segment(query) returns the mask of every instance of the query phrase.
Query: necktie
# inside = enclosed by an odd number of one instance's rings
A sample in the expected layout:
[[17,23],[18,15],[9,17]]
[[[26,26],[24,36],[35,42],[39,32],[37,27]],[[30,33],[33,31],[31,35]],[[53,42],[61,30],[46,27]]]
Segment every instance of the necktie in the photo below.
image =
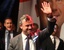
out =
[[29,37],[27,37],[26,45],[25,50],[30,50],[29,43]]
[[7,42],[7,46],[9,46],[10,38],[10,33],[8,33]]
[[7,50],[8,50],[8,48],[10,40],[10,31],[7,36]]
[[6,30],[5,33],[5,50],[9,50],[8,49],[10,38],[10,34],[8,30]]
[[54,50],[55,50],[56,45],[56,41],[54,36]]

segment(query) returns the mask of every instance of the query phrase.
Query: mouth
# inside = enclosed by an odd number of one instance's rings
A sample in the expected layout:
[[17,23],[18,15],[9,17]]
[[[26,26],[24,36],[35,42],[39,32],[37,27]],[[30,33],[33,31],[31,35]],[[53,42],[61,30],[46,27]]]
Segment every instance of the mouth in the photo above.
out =
[[8,27],[10,29],[13,27],[10,27],[12,26]]
[[53,18],[58,19],[58,18],[61,14],[61,11],[59,10],[52,12]]
[[30,32],[33,30],[29,29],[27,30]]
[[9,27],[7,28],[11,28],[13,27]]
[[53,18],[55,18],[57,20],[60,15],[59,13],[57,14],[53,14]]
[[59,16],[53,16],[53,19],[54,17],[57,21],[58,17]]

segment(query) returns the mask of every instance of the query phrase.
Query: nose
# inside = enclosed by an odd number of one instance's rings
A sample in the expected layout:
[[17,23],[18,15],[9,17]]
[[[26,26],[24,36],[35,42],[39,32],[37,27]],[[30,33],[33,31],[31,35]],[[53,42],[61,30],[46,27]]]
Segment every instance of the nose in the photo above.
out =
[[29,29],[32,29],[32,26],[29,26]]
[[54,1],[51,6],[52,6],[52,11],[54,14],[57,10],[57,5]]
[[58,9],[52,9],[52,11],[54,14],[57,10]]

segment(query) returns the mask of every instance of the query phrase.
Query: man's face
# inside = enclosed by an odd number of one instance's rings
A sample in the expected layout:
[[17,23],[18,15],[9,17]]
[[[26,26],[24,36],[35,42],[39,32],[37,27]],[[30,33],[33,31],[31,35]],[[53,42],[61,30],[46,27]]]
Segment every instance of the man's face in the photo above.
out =
[[6,19],[4,25],[7,30],[12,31],[12,27],[13,23],[12,25],[12,20],[10,19]]
[[57,23],[60,27],[64,22],[64,0],[51,0],[50,2],[53,14],[54,15],[58,17],[56,18],[57,20],[56,24]]
[[26,21],[24,21],[26,20],[22,21],[22,25],[20,25],[20,29],[21,28],[23,33],[26,35],[30,34],[32,31],[32,22],[30,20]]
[[[45,20],[44,22],[45,23],[46,20],[44,15],[42,14],[43,13],[40,8],[41,8],[41,4],[43,1],[47,1],[50,2],[50,4],[52,9],[53,15],[54,15],[58,17],[56,19],[57,19],[57,22],[56,23],[60,26],[64,23],[64,0],[40,0],[39,4],[36,5],[39,6],[38,10],[39,10],[39,15],[41,19],[40,20],[42,20],[42,21]],[[44,16],[44,17],[43,16]],[[42,19],[43,19],[43,20]]]

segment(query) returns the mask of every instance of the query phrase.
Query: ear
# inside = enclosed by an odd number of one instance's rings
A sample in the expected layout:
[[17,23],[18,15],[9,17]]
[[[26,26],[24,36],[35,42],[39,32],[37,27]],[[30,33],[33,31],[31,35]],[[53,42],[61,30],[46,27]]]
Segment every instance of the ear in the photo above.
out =
[[21,30],[22,29],[22,25],[20,25]]
[[4,25],[5,27],[5,22]]
[[39,16],[38,7],[37,3],[35,6],[35,9],[37,17]]

